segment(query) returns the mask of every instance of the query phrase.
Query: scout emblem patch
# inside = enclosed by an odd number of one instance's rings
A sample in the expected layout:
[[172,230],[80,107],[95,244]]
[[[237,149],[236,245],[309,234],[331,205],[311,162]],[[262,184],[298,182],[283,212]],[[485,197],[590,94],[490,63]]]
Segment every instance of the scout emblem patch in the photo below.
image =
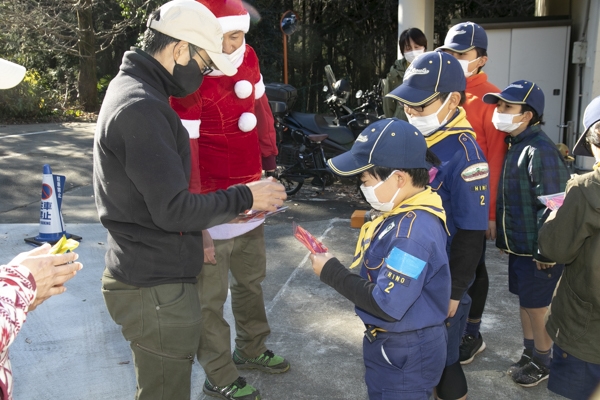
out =
[[487,163],[477,163],[466,168],[461,172],[461,176],[464,181],[469,182],[485,178],[489,176],[489,168]]

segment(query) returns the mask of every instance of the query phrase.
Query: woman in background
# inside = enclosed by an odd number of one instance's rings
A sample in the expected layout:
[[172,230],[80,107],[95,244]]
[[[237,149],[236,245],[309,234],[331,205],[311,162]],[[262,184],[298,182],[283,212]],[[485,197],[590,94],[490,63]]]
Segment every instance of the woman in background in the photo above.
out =
[[399,105],[397,101],[392,98],[384,96],[403,83],[405,71],[415,58],[426,51],[427,43],[427,39],[421,30],[413,27],[405,30],[400,34],[399,41],[399,45],[402,57],[396,61],[391,67],[386,79],[384,79],[383,100],[383,109],[386,118],[395,117],[407,121],[407,118],[402,105]]

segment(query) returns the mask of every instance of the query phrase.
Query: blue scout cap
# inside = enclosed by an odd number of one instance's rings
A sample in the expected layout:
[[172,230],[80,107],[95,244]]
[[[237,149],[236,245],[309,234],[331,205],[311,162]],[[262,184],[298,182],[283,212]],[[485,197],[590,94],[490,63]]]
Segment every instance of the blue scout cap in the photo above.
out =
[[544,111],[544,106],[545,100],[544,93],[538,85],[530,81],[520,80],[512,83],[508,86],[500,93],[488,93],[481,98],[485,103],[492,104],[497,104],[499,99],[503,100],[508,103],[515,104],[526,104],[533,108],[537,112],[538,116],[542,116]]
[[573,154],[575,155],[588,156],[593,157],[593,155],[588,149],[585,142],[586,141],[585,137],[586,137],[589,130],[596,122],[600,121],[600,95],[592,100],[586,108],[584,113],[583,120],[584,131],[578,140],[573,149]]
[[427,143],[419,130],[407,122],[396,118],[388,118],[377,121],[365,128],[357,138],[351,150],[328,160],[327,163],[332,172],[341,176],[352,176],[357,175],[375,166],[387,167],[397,169],[410,169],[423,168],[428,169],[432,166],[426,161]]
[[446,53],[440,52],[426,52],[416,58],[406,70],[402,84],[385,96],[394,99],[410,106],[417,106],[425,104],[436,97],[440,93],[460,92],[465,90],[466,86],[466,80],[461,66],[456,58]]
[[460,53],[464,53],[477,47],[487,50],[488,42],[487,35],[484,29],[476,23],[470,22],[464,22],[453,26],[448,32],[444,41],[444,45],[435,50],[443,50],[445,49]]

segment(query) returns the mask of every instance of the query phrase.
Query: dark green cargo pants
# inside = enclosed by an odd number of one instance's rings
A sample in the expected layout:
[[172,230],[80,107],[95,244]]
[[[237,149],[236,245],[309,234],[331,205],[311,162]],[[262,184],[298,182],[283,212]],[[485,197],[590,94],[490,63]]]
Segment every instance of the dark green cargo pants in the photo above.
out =
[[113,278],[106,269],[102,278],[102,291],[108,311],[115,322],[122,327],[122,333],[125,339],[129,341],[133,354],[137,383],[136,400],[186,400],[190,398],[191,375],[193,359],[198,348],[201,329],[201,318],[199,298],[194,284],[188,283],[165,284],[147,288],[136,287],[122,283]]

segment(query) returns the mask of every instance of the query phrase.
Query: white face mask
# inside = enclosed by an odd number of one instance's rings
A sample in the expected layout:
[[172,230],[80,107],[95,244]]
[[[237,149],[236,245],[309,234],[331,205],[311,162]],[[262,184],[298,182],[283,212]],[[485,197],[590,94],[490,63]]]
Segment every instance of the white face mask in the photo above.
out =
[[465,77],[467,78],[473,75],[477,69],[472,70],[474,71],[469,71],[469,65],[474,62],[478,60],[479,60],[480,57],[477,58],[471,61],[465,60],[458,60],[463,70]]
[[232,53],[227,55],[227,56],[229,60],[236,68],[240,66],[243,60],[244,55],[246,48],[245,38],[244,37],[242,45]]
[[[226,54],[230,62],[237,68],[243,63],[246,46],[245,37],[241,46],[230,54]],[[210,76],[222,76],[225,74],[219,70],[215,70],[208,75]]]
[[447,122],[447,115],[441,123],[439,122],[438,115],[445,106],[450,99],[451,95],[449,95],[436,113],[426,116],[411,116],[407,112],[408,122],[415,127],[425,136],[429,136]]
[[424,49],[418,49],[420,50],[416,50],[407,52],[404,53],[404,57],[408,63],[412,63],[418,56],[424,53]]
[[513,119],[514,117],[522,115],[522,113],[518,114],[513,114],[499,113],[496,107],[493,113],[492,122],[496,129],[503,132],[510,133],[516,130],[524,122],[513,123]]
[[392,210],[394,206],[394,201],[400,191],[400,187],[396,192],[390,201],[384,203],[380,202],[375,192],[375,189],[380,186],[392,176],[396,171],[392,171],[392,173],[384,180],[380,182],[373,186],[365,186],[363,183],[360,188],[366,199],[369,204],[376,210],[384,212],[388,212]]

